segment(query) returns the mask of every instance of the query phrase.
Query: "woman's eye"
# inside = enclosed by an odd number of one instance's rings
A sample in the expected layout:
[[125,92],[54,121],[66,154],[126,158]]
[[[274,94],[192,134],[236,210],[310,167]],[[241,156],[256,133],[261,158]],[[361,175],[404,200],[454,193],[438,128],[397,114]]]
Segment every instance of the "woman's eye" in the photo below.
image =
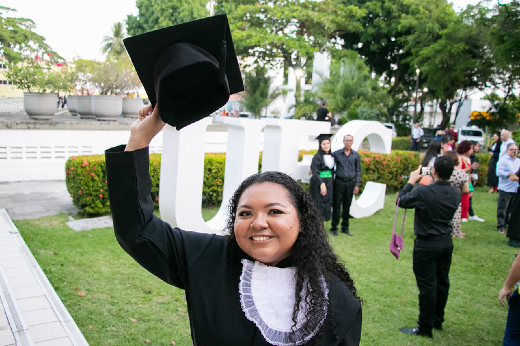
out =
[[282,211],[277,209],[272,209],[274,210],[270,210],[269,213],[270,214],[283,214],[283,213]]
[[249,211],[242,211],[238,213],[239,218],[240,217],[244,217],[252,215],[251,214],[251,212]]

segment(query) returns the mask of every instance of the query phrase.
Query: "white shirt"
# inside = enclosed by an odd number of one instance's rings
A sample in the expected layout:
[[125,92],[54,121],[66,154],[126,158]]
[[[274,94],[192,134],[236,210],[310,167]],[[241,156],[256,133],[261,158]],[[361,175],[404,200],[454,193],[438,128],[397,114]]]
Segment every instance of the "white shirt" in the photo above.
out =
[[412,137],[413,139],[417,139],[421,138],[424,134],[424,132],[422,128],[420,127],[418,128],[414,127],[412,131]]
[[507,155],[498,160],[496,171],[496,174],[499,178],[498,190],[511,193],[516,193],[519,185],[519,181],[512,181],[508,178],[509,174],[517,172],[520,168],[520,159],[516,157],[514,159]]

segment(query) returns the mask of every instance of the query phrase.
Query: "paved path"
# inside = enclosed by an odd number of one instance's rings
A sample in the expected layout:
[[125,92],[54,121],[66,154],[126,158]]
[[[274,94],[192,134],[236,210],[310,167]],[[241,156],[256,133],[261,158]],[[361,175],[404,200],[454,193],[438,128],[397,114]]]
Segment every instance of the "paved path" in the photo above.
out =
[[88,346],[87,342],[49,282],[14,225],[4,209],[0,209],[0,346]]
[[47,279],[11,220],[30,219],[53,215],[63,212],[68,213],[73,213],[77,212],[67,191],[64,181],[48,181],[44,182],[20,182],[0,184],[0,346],[89,346]]
[[55,215],[62,212],[69,213],[76,213],[79,211],[72,205],[72,200],[66,189],[65,181],[52,181],[38,182],[32,181],[26,182],[0,183],[0,209],[6,209],[11,219],[15,220],[39,218],[45,216]]

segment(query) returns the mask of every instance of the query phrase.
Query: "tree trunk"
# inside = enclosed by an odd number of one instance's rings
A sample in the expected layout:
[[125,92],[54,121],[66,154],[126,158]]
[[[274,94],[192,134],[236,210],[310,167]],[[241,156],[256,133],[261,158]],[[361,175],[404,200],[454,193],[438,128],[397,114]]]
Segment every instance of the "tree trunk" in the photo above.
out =
[[442,99],[440,100],[439,101],[439,108],[441,109],[442,115],[442,120],[439,126],[440,126],[441,129],[447,128],[446,127],[450,120],[451,115],[451,111],[454,103],[453,100]]

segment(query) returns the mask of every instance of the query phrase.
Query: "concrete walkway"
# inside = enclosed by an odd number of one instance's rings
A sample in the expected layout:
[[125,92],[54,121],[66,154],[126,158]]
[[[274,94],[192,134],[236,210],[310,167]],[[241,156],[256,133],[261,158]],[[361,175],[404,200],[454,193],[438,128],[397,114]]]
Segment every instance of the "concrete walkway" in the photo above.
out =
[[43,182],[32,181],[26,182],[0,183],[0,209],[6,209],[9,215],[12,220],[31,219],[54,215],[62,212],[69,213],[76,213],[79,211],[72,205],[72,200],[66,188],[65,181],[47,181]]
[[31,345],[40,346],[88,346],[88,344],[36,261],[16,228],[11,220],[30,219],[53,215],[63,212],[68,213],[73,213],[77,212],[67,191],[64,181],[52,181],[48,182],[20,182],[0,184],[0,346],[27,346]]
[[49,282],[14,225],[4,209],[0,209],[0,346],[88,346],[87,342]]

